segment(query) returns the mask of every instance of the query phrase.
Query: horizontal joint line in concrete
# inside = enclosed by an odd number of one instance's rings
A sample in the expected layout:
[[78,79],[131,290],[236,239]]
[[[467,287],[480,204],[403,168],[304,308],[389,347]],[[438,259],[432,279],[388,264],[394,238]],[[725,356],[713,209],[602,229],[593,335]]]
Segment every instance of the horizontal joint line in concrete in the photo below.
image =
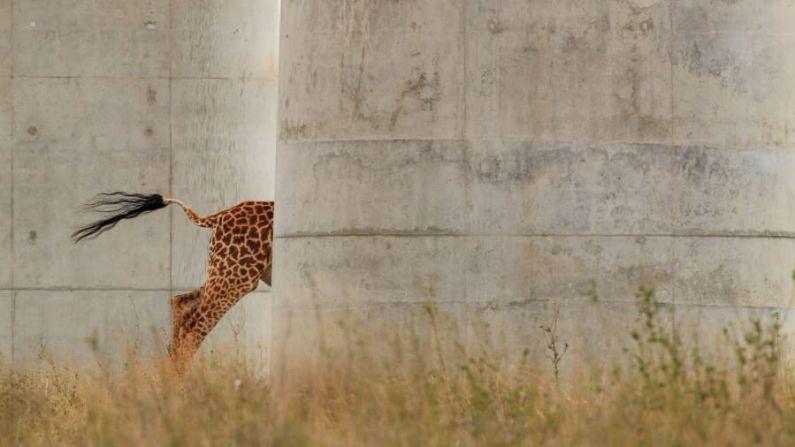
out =
[[[730,151],[745,151],[749,150],[778,152],[795,149],[795,145],[790,144],[775,146],[753,145],[742,146],[730,145],[720,142],[713,142],[697,140],[689,141],[662,141],[604,140],[593,139],[587,140],[555,140],[541,139],[528,135],[502,135],[493,137],[486,136],[450,137],[452,138],[433,137],[425,138],[390,136],[376,138],[320,139],[286,139],[280,136],[276,142],[280,145],[306,145],[317,144],[321,145],[340,144],[375,143],[466,143],[489,142],[516,143],[533,143],[538,144],[582,146],[584,150],[589,147],[598,147],[602,145],[630,145],[643,147],[652,146],[663,146],[673,149],[696,148],[714,149]],[[379,150],[383,148],[375,148],[372,150]],[[208,78],[195,78],[199,79],[210,79]]]
[[277,142],[281,144],[345,144],[368,143],[451,143],[488,142],[499,141],[509,143],[528,142],[542,144],[565,144],[587,146],[594,146],[604,144],[618,144],[648,146],[672,146],[670,141],[641,141],[619,140],[554,140],[542,139],[529,135],[501,135],[492,137],[488,136],[468,136],[462,137],[458,136],[446,138],[442,137],[406,137],[394,136],[332,139],[325,138],[311,139],[291,139],[280,136]]
[[178,76],[174,77],[166,76],[103,76],[81,75],[15,75],[14,79],[32,79],[36,80],[41,79],[66,80],[117,80],[121,81],[128,80],[216,80],[243,81],[268,81],[275,82],[279,79],[274,78],[256,77],[230,77],[208,76]]
[[551,237],[562,238],[580,238],[584,237],[601,238],[635,238],[639,237],[662,238],[695,238],[760,239],[795,239],[795,233],[787,232],[731,233],[706,233],[692,232],[670,233],[568,233],[471,233],[437,232],[384,231],[371,232],[308,233],[298,233],[275,235],[276,239],[328,238],[337,237],[502,237],[535,238]]
[[126,292],[172,292],[172,290],[161,288],[134,288],[112,287],[103,288],[99,287],[82,287],[60,286],[54,286],[50,287],[24,287],[4,288],[0,288],[0,291],[14,291],[18,292],[23,291],[36,291],[47,292],[51,291],[58,292],[113,292],[117,291]]
[[[13,292],[28,291],[53,292],[156,292],[177,293],[191,291],[197,287],[189,288],[176,288],[172,289],[162,288],[135,288],[113,287],[83,287],[61,286],[52,286],[50,287],[16,287],[10,288],[0,287],[0,291],[9,291]],[[261,290],[257,289],[251,292],[251,294],[264,293],[270,293],[271,289]]]
[[[405,306],[410,307],[443,305],[441,306],[456,305],[478,307],[484,310],[495,310],[518,307],[535,304],[561,304],[564,311],[567,304],[591,304],[598,306],[603,304],[610,305],[634,305],[638,302],[634,300],[612,300],[600,299],[595,302],[585,299],[565,299],[542,298],[536,299],[505,301],[493,301],[488,300],[478,301],[445,300],[423,301],[400,300],[392,301],[354,301],[345,303],[308,301],[292,301],[275,303],[273,308],[280,310],[295,307],[313,307],[330,310],[364,306],[387,307]],[[712,303],[676,303],[665,301],[657,303],[660,307],[669,308],[675,310],[681,308],[714,308],[776,311],[777,310],[793,310],[792,306],[769,306],[748,304]]]
[[[513,307],[521,306],[534,303],[555,303],[564,305],[572,303],[576,304],[581,303],[585,304],[590,303],[597,305],[601,304],[616,305],[634,305],[639,302],[635,300],[607,299],[598,299],[595,303],[589,299],[578,300],[574,299],[568,299],[560,300],[552,298],[537,299],[514,301],[493,301],[473,302],[473,304],[480,304],[484,305],[488,308]],[[748,304],[714,303],[701,303],[683,302],[659,301],[658,305],[662,307],[675,309],[682,308],[719,308],[768,310],[772,311],[779,310],[789,310],[794,308],[790,306],[771,306]]]

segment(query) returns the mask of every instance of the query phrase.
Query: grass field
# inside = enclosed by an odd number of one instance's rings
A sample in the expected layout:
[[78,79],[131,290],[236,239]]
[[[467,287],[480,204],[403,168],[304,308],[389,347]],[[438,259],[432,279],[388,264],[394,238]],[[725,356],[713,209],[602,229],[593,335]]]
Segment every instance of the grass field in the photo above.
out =
[[[534,366],[519,352],[515,354],[487,339],[480,346],[464,348],[453,342],[418,340],[410,334],[394,334],[394,352],[374,356],[361,344],[347,356],[325,358],[313,366],[293,371],[287,380],[272,383],[245,366],[213,357],[199,363],[182,382],[175,378],[166,360],[142,359],[132,351],[122,368],[81,370],[55,364],[24,370],[0,366],[0,445],[205,446],[226,445],[325,446],[393,446],[636,445],[795,445],[795,380],[782,363],[781,327],[777,319],[746,321],[738,336],[727,331],[723,355],[703,357],[706,347],[684,343],[677,332],[663,323],[653,293],[640,291],[636,327],[628,331],[625,359],[607,370],[579,368],[577,372],[557,379],[554,365],[573,360],[564,355],[565,341],[558,338],[553,325],[542,328],[548,342],[547,364]],[[433,307],[427,307],[429,325],[437,325]]]

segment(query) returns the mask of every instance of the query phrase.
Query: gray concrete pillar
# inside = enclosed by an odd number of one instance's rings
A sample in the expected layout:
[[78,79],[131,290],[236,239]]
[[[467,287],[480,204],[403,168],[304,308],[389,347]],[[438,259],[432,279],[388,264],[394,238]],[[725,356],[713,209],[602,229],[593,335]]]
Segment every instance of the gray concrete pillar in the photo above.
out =
[[[0,360],[25,361],[35,359],[41,348],[66,360],[92,357],[86,338],[96,340],[101,354],[112,353],[122,341],[133,339],[150,345],[153,331],[166,341],[169,335],[169,296],[198,287],[203,282],[209,232],[194,227],[176,210],[157,213],[124,223],[95,241],[73,246],[68,234],[91,217],[74,213],[81,203],[100,191],[119,190],[159,192],[181,198],[202,213],[210,213],[248,199],[272,199],[276,119],[278,0],[169,0],[84,2],[39,0],[0,0],[0,266]],[[270,326],[270,295],[267,287],[244,301],[219,327],[207,346],[218,346],[234,339],[267,348]]]
[[[561,306],[561,329],[578,354],[597,353],[626,337],[635,313],[634,294],[640,284],[655,287],[661,301],[677,304],[684,321],[720,323],[761,309],[788,308],[794,302],[791,272],[795,263],[795,132],[795,35],[795,3],[789,0],[722,2],[699,0],[600,0],[510,1],[460,0],[331,2],[310,0],[283,4],[277,192],[277,249],[275,279],[280,294],[274,315],[276,356],[312,350],[321,336],[314,327],[342,304],[349,304],[371,320],[394,319],[429,300],[462,319],[496,321],[515,340],[541,352],[539,324],[549,321],[552,308]],[[598,305],[585,298],[591,279],[597,279]]]

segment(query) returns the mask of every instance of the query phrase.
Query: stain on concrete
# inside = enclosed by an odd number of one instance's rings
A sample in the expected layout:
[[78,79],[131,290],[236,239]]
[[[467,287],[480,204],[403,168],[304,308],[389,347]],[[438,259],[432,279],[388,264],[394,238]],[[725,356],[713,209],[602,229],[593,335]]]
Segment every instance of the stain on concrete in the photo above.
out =
[[487,28],[489,32],[493,35],[498,35],[505,31],[505,29],[498,19],[494,18],[493,18],[488,21]]
[[265,79],[270,80],[277,80],[278,78],[279,61],[277,55],[270,58],[265,69]]
[[670,123],[669,119],[659,116],[659,111],[655,106],[655,102],[651,100],[649,91],[652,87],[649,83],[654,82],[647,73],[641,74],[638,67],[642,67],[644,61],[642,57],[637,55],[629,57],[630,65],[618,74],[614,82],[616,86],[613,96],[616,102],[621,122],[634,126],[638,134],[651,136],[666,137],[670,132]]
[[323,185],[335,178],[339,178],[342,171],[349,175],[355,172],[359,175],[371,175],[377,178],[386,177],[420,167],[431,166],[454,165],[463,170],[467,165],[465,151],[463,147],[451,149],[445,147],[445,145],[430,141],[424,141],[416,149],[409,152],[400,154],[396,153],[390,157],[390,163],[384,163],[383,157],[370,157],[354,149],[342,147],[335,148],[318,156],[312,166],[313,175],[317,185]]
[[[508,151],[487,155],[476,161],[473,167],[476,178],[484,183],[499,184],[533,182],[538,178],[552,172],[556,173],[557,182],[571,183],[571,175],[574,171],[574,166],[582,161],[584,154],[575,152],[571,147],[563,146],[552,148],[533,147],[530,143],[519,145]],[[603,153],[597,157],[607,158],[607,154]]]
[[711,25],[712,21],[709,10],[704,7],[691,7],[683,10],[678,17],[676,41],[676,64],[696,75],[710,78],[724,88],[733,90],[738,93],[743,93],[747,90],[742,73],[742,67],[748,61],[741,61],[742,57],[743,46],[738,45],[738,36],[715,32]]
[[609,32],[612,26],[610,17],[604,14],[582,26],[576,26],[568,27],[566,31],[566,37],[561,48],[564,53],[594,52],[600,54],[604,54],[607,48]]
[[157,103],[157,94],[156,90],[152,87],[151,86],[147,86],[147,90],[146,94],[147,102],[150,105],[156,105]]
[[694,149],[690,149],[683,152],[677,160],[677,171],[683,174],[685,178],[691,181],[696,181],[705,177],[707,169],[707,157],[705,153]]
[[482,97],[488,97],[495,96],[498,92],[497,88],[498,86],[498,72],[496,68],[490,68],[483,71],[480,76],[479,82],[473,83],[472,87],[475,93]]
[[309,128],[306,124],[292,125],[286,123],[282,126],[281,137],[284,139],[298,139],[305,138],[310,136]]
[[641,31],[644,35],[653,31],[655,28],[654,20],[652,18],[648,18],[640,23],[639,27]]
[[402,113],[407,100],[412,99],[419,103],[420,110],[434,112],[437,104],[441,98],[441,81],[439,72],[435,71],[429,76],[426,72],[419,68],[414,68],[410,77],[404,84],[404,87],[396,100],[397,105],[390,118],[390,127],[394,130]]
[[38,134],[38,130],[36,126],[30,126],[29,128],[28,126],[27,133],[31,136],[35,136]]
[[708,155],[704,149],[700,148],[687,148],[682,151],[677,158],[677,173],[690,182],[695,185],[706,183],[710,179],[719,179],[728,180],[729,175],[726,169],[726,161]]
[[648,8],[658,4],[659,3],[663,1],[664,0],[628,0],[628,1],[633,7],[640,8]]
[[[376,112],[372,112],[368,103],[367,103],[363,84],[365,75],[365,64],[367,52],[365,43],[361,47],[358,65],[355,78],[352,86],[347,85],[344,75],[343,76],[341,90],[343,97],[348,96],[353,104],[352,119],[356,121],[361,121],[370,123],[376,129],[380,128],[381,123],[381,119]],[[345,53],[342,53],[340,63],[340,70],[344,73],[346,68]]]
[[709,75],[717,78],[721,78],[726,70],[732,65],[733,59],[731,55],[726,53],[720,54],[703,55],[701,47],[705,42],[694,41],[688,48],[685,54],[685,58],[688,64],[688,69],[692,72]]

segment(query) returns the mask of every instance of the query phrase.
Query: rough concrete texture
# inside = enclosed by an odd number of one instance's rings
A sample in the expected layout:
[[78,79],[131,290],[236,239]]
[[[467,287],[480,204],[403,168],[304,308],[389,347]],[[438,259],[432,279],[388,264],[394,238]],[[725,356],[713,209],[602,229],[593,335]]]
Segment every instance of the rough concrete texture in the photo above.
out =
[[[277,0],[211,2],[199,0],[96,1],[0,0],[0,273],[0,353],[22,363],[36,359],[42,348],[59,358],[84,359],[97,353],[112,354],[120,344],[139,341],[149,350],[158,336],[165,343],[170,332],[169,296],[202,285],[210,231],[194,228],[178,209],[157,213],[124,223],[98,239],[74,246],[68,234],[94,216],[76,213],[80,204],[98,192],[116,190],[157,192],[178,197],[208,214],[248,199],[272,200],[275,145],[278,6]],[[265,285],[225,319],[207,344],[218,349],[240,339],[256,358],[266,357],[270,323],[270,291]]]
[[245,362],[262,376],[266,376],[270,372],[271,336],[271,312],[272,300],[270,291],[257,291],[244,297],[222,320],[214,330],[212,336],[208,337],[201,347],[202,352],[208,354],[219,354],[221,358],[230,359],[241,362]]
[[[320,0],[284,3],[282,12],[280,93],[275,276],[280,298],[274,306],[274,358],[282,363],[329,342],[339,310],[360,309],[376,327],[400,309],[409,314],[424,302],[434,302],[470,325],[490,321],[533,350],[543,349],[539,324],[551,321],[554,309],[561,306],[560,329],[578,357],[598,356],[627,335],[635,314],[634,294],[639,285],[654,286],[662,302],[675,303],[689,325],[717,329],[733,316],[789,308],[795,298],[791,276],[795,261],[795,178],[793,86],[795,4],[788,0],[757,2],[690,0],[567,0],[546,2],[465,0],[348,1],[343,6]],[[594,278],[601,304],[591,304],[585,296]]]
[[13,306],[12,292],[5,290],[0,290],[0,362],[6,362],[10,360],[13,347],[12,332],[12,316],[14,311]]
[[11,51],[11,31],[13,27],[12,22],[12,0],[0,0],[0,77],[5,78],[11,76],[11,68],[12,64]]
[[[200,213],[209,214],[243,199],[257,199],[264,200],[273,198],[276,121],[276,81],[272,80],[186,79],[174,83],[172,87],[174,96],[172,126],[173,182],[173,194],[195,207]],[[192,242],[198,239],[209,240],[209,230],[193,226],[179,209],[173,212],[173,241],[184,249],[174,253],[173,274],[174,287],[182,289],[194,288],[204,280],[207,245]],[[194,166],[197,156],[206,163],[199,173]]]
[[16,291],[13,330],[14,343],[13,352],[13,361],[23,363],[30,363],[41,358],[51,357],[79,361],[89,360],[96,356],[106,356],[115,352],[135,348],[140,349],[144,352],[151,352],[157,339],[163,346],[167,341],[167,318],[162,317],[168,313],[168,292],[114,291],[48,291]]

